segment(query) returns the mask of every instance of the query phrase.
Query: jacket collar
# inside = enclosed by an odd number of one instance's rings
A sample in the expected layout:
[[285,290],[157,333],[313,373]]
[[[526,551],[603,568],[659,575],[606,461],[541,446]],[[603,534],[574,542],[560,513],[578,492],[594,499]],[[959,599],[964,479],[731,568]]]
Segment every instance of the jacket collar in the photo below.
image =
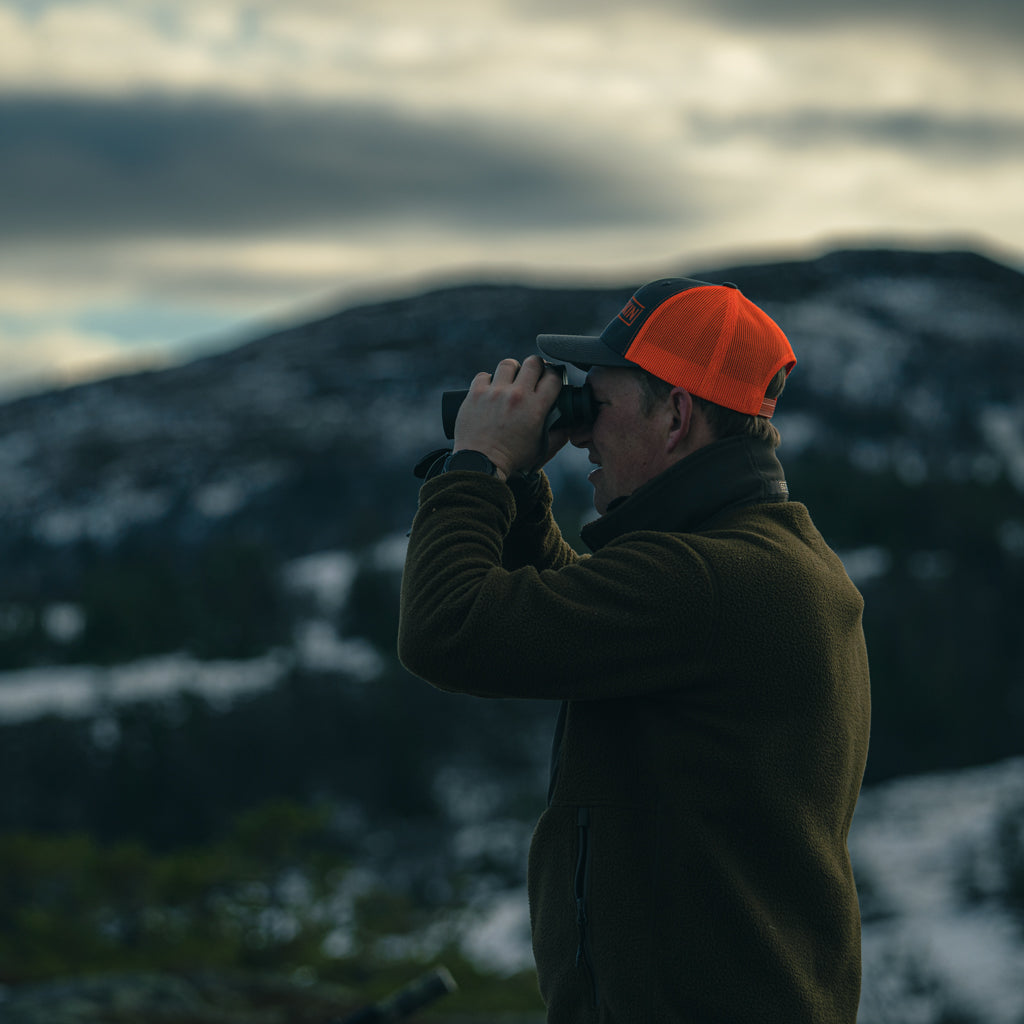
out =
[[604,515],[581,528],[581,537],[593,551],[626,533],[641,530],[668,532],[693,532],[720,513],[747,504],[789,500],[782,466],[768,442],[746,437],[732,437],[707,445],[688,456],[629,495],[615,500]]

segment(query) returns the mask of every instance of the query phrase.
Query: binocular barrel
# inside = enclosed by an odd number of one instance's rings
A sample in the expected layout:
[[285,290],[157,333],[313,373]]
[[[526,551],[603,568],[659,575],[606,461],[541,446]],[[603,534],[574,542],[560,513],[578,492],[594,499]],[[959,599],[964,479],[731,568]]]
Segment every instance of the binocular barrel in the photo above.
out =
[[[578,387],[564,383],[545,425],[547,430],[570,429],[586,426],[594,421],[596,411],[592,390],[588,383]],[[453,440],[455,423],[459,409],[468,394],[468,390],[448,391],[442,393],[442,420],[445,436]]]

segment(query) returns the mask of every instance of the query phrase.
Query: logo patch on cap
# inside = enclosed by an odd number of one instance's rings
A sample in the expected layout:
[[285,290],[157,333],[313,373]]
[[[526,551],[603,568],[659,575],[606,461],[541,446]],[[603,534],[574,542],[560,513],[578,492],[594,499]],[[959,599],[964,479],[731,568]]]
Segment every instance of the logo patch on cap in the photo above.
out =
[[618,315],[619,319],[628,326],[632,326],[637,318],[645,311],[645,307],[641,304],[633,297]]

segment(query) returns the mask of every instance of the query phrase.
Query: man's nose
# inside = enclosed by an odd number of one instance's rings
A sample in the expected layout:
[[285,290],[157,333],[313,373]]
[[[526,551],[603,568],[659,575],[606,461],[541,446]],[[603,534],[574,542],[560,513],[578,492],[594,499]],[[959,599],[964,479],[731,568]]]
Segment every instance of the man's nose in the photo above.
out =
[[585,447],[590,443],[592,435],[591,425],[574,426],[569,432],[568,439],[573,446],[581,448]]

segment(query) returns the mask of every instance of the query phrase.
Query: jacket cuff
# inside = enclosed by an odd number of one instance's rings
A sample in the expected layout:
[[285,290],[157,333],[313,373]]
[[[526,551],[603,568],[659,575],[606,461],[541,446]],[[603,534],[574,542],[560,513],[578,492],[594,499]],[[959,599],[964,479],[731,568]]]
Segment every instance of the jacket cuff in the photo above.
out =
[[535,523],[544,519],[551,507],[553,498],[549,482],[542,470],[531,474],[514,474],[507,480],[507,484],[513,495],[516,504],[515,523]]

